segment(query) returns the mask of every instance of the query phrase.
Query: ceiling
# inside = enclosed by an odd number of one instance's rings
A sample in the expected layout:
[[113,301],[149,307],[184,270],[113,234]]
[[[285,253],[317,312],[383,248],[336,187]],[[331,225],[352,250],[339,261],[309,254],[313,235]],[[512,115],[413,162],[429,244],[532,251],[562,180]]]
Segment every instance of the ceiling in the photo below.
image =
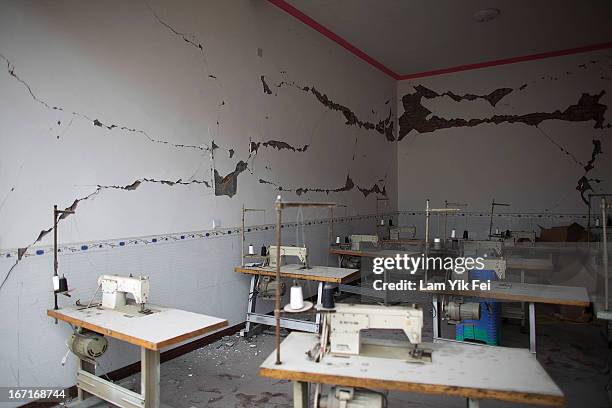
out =
[[[400,77],[469,64],[474,64],[607,43],[604,48],[612,48],[612,0],[588,0],[584,1],[566,0],[435,0],[295,0],[271,1],[276,4],[288,3],[355,47]],[[502,12],[495,20],[479,23],[473,19],[474,12],[489,8],[497,8]]]

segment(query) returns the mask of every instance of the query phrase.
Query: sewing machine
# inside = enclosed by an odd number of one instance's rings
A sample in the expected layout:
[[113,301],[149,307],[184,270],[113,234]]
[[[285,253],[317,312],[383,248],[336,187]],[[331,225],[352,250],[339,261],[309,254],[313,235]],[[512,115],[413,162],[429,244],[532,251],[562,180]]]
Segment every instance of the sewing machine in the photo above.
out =
[[403,239],[408,234],[410,239],[414,239],[416,236],[416,227],[414,226],[404,226],[402,227],[391,227],[390,230],[390,240],[398,240]]
[[528,243],[535,244],[536,240],[536,231],[514,231],[510,230],[508,236],[504,237],[503,242],[504,242],[504,246],[509,247],[514,247],[518,243]]
[[463,256],[466,257],[502,257],[504,253],[504,245],[503,241],[489,240],[465,240],[463,243]]
[[[290,256],[294,256],[298,258],[299,262],[302,266],[302,269],[310,269],[308,261],[308,251],[306,247],[284,246],[280,246],[280,266],[286,265],[286,257]],[[275,245],[271,245],[268,252],[269,254],[269,266],[276,269],[277,263],[277,248]]]
[[149,278],[144,276],[136,277],[126,277],[111,275],[103,275],[98,278],[98,284],[101,288],[102,292],[102,308],[121,310],[124,309],[129,310],[132,305],[128,304],[127,295],[129,293],[133,296],[135,304],[140,305],[140,313],[147,313],[145,306],[149,298]]
[[[336,304],[333,312],[329,313],[329,353],[336,355],[358,355],[362,353],[361,331],[367,329],[402,329],[413,347],[407,354],[406,359],[413,362],[431,362],[431,351],[423,349],[418,349],[421,339],[423,324],[423,310],[415,307],[401,306],[391,306],[356,304]],[[392,354],[387,358],[397,358],[397,354]]]
[[351,235],[350,237],[351,245],[351,249],[357,251],[363,249],[366,247],[373,246],[377,247],[379,244],[379,239],[377,235]]

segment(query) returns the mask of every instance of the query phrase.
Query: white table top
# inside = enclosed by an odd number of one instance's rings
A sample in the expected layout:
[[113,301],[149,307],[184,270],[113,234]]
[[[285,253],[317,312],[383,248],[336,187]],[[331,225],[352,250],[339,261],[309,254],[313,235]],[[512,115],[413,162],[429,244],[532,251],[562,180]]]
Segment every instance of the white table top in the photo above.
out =
[[67,307],[56,310],[48,310],[47,315],[70,323],[76,326],[81,327],[149,349],[156,350],[190,339],[226,326],[228,324],[227,320],[196,313],[147,304],[146,307],[157,312],[147,315],[140,315],[134,316],[116,310],[93,307],[86,309],[82,307]]
[[[359,269],[353,269],[322,266],[313,266],[309,269],[303,269],[300,264],[281,265],[281,277],[286,278],[300,279],[323,282],[329,282],[342,283],[351,279],[359,273]],[[254,275],[276,276],[276,268],[268,267],[244,267],[240,266],[235,268],[235,272]]]
[[507,268],[510,269],[527,270],[532,271],[534,270],[551,271],[553,270],[553,264],[551,258],[526,258],[514,255],[512,255],[506,258],[507,264]]
[[281,344],[281,365],[276,365],[276,352],[272,353],[260,367],[260,375],[271,378],[310,382],[424,393],[449,395],[479,399],[492,399],[535,404],[561,406],[565,403],[563,393],[532,354],[525,349],[492,347],[455,343],[424,343],[419,347],[433,349],[432,362],[423,364],[409,363],[402,359],[359,356],[341,357],[327,355],[318,363],[308,360],[305,353],[319,341],[316,334],[292,332]]
[[424,292],[462,296],[477,297],[505,301],[541,303],[580,306],[587,307],[590,303],[590,299],[585,288],[581,287],[564,286],[520,283],[516,282],[491,281],[491,290],[467,290],[463,291],[455,290],[424,290]]

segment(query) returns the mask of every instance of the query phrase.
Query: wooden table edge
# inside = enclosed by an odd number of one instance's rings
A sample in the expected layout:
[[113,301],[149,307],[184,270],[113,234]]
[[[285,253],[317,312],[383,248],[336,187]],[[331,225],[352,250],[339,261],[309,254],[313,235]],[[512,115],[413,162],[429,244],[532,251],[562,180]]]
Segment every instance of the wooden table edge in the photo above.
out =
[[471,387],[448,386],[431,384],[411,383],[399,381],[367,379],[343,376],[323,374],[317,374],[260,367],[259,373],[262,377],[285,380],[330,384],[353,387],[360,387],[430,394],[438,394],[477,399],[489,399],[520,403],[525,403],[549,406],[565,406],[565,397],[563,396],[511,391],[493,390]]
[[[354,276],[359,274],[361,272],[359,270],[355,270],[354,272],[342,278],[325,277],[321,276],[316,277],[312,276],[306,276],[302,274],[296,274],[288,272],[281,272],[281,277],[285,278],[306,280],[313,281],[321,282],[342,283],[351,280]],[[268,270],[257,269],[242,267],[235,267],[233,272],[236,272],[251,275],[276,276],[276,272],[272,270],[268,271]]]
[[519,295],[507,294],[500,295],[493,292],[485,291],[470,291],[432,290],[425,289],[420,292],[433,294],[469,297],[476,297],[485,299],[504,300],[508,301],[549,304],[574,306],[587,307],[591,304],[590,300],[584,301],[560,299],[543,298],[533,297],[527,297]]
[[[328,253],[335,255],[353,256],[360,257],[369,257],[373,258],[380,257],[390,257],[387,255],[381,254],[376,252],[362,251],[361,250],[357,251],[348,249],[342,249],[330,248]],[[396,253],[401,255],[406,254],[409,256],[415,256],[420,255],[420,251],[411,252],[403,250],[397,250]],[[387,251],[395,251],[392,249],[381,249]]]
[[75,326],[85,328],[89,330],[121,340],[137,346],[143,347],[147,349],[156,351],[163,348],[218,329],[228,325],[228,321],[224,320],[207,327],[199,329],[156,343],[147,341],[119,332],[108,329],[102,327],[61,313],[61,309],[56,311],[50,309],[46,311],[48,316],[67,322]]

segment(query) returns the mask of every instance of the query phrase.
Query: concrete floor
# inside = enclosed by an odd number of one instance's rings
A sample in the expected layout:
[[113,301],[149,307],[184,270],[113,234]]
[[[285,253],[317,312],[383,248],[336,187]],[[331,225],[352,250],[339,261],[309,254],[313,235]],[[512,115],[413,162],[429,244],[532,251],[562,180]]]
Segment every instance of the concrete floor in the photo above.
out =
[[[258,366],[274,349],[274,336],[263,333],[248,339],[242,338],[237,335],[228,337],[195,351],[163,364],[161,368],[161,402],[176,408],[209,407],[262,408],[283,408],[292,406],[292,392],[290,382],[265,379],[258,375]],[[561,323],[543,313],[538,315],[538,359],[566,395],[567,407],[611,407],[606,387],[612,378],[608,366],[611,354],[602,335],[602,327],[591,324]],[[389,407],[465,407],[465,400],[460,398],[391,392],[388,396]],[[528,335],[521,332],[519,324],[506,323],[503,327],[503,346],[528,347]],[[492,401],[481,401],[481,407],[508,407],[521,405]],[[122,381],[122,385],[137,390],[140,378],[136,375]],[[443,331],[446,337],[452,337],[454,327],[446,326]],[[431,339],[431,321],[424,331],[425,337]]]

